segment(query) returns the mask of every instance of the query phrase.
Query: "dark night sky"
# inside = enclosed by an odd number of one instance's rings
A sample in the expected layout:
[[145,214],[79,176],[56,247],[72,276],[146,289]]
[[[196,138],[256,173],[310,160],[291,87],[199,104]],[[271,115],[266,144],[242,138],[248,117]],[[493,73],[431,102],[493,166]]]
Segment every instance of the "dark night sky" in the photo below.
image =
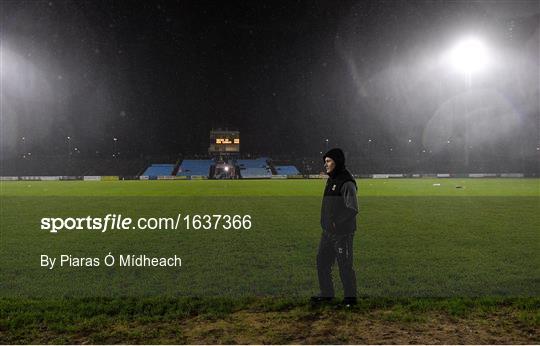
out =
[[[436,146],[454,134],[440,128],[451,126],[442,119],[449,106],[467,100],[467,111],[481,112],[485,100],[498,104],[490,113],[500,114],[492,121],[479,121],[471,131],[478,134],[476,145],[491,145],[495,142],[518,144],[533,153],[540,141],[538,67],[540,1],[459,2],[255,1],[1,1],[2,74],[2,151],[5,157],[17,155],[21,148],[21,137],[25,137],[24,149],[45,155],[64,152],[67,135],[84,155],[110,151],[112,138],[118,137],[118,145],[125,156],[160,153],[203,153],[207,150],[209,129],[218,127],[240,129],[243,151],[276,155],[290,153],[309,156],[321,150],[324,137],[354,153],[364,150],[368,138],[375,138],[380,145],[401,146],[411,137],[419,148]],[[473,88],[464,94],[463,81],[436,64],[437,56],[460,35],[470,32],[485,38],[498,54],[495,66],[489,74],[475,77]],[[507,128],[493,139],[489,122]]]

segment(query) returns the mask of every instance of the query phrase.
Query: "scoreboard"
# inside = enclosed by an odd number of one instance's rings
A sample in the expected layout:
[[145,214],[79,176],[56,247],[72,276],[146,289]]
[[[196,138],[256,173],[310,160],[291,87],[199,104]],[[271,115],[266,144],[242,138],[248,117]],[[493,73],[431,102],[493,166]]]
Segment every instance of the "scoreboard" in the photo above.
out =
[[236,153],[240,153],[240,138],[239,131],[235,131],[225,130],[217,129],[219,130],[211,130],[210,135],[210,145],[208,150],[210,154]]

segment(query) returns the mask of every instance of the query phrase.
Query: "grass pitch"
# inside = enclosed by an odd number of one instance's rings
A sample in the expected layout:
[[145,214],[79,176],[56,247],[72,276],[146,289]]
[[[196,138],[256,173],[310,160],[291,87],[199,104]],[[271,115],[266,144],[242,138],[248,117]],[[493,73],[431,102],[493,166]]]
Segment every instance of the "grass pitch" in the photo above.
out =
[[[260,339],[241,334],[202,339],[181,334],[166,339],[161,333],[150,337],[143,331],[155,324],[177,331],[170,323],[193,317],[223,318],[244,310],[268,313],[285,310],[300,314],[328,314],[325,309],[314,312],[304,305],[307,297],[317,292],[315,256],[320,235],[319,214],[324,181],[319,180],[239,181],[1,182],[1,312],[0,328],[3,342],[168,342],[293,342],[295,331]],[[536,341],[526,333],[538,330],[540,302],[540,179],[414,179],[359,180],[359,213],[354,253],[359,295],[363,298],[357,314],[375,313],[371,320],[407,322],[428,319],[432,311],[458,316],[507,310],[520,326],[525,342]],[[251,215],[252,227],[248,230],[162,230],[62,231],[55,235],[39,229],[42,217],[103,217],[110,212],[134,218],[205,214]],[[50,270],[40,267],[39,256],[69,254],[75,257],[103,257],[109,254],[143,254],[162,257],[176,254],[182,258],[182,268],[61,267]],[[116,326],[134,324],[135,335],[128,326],[125,332],[114,330],[103,331],[104,326],[111,323]],[[358,335],[349,335],[348,342],[359,342]],[[323,338],[311,342],[341,342]],[[208,319],[202,318],[201,325],[208,324]],[[342,290],[337,278],[337,293]]]

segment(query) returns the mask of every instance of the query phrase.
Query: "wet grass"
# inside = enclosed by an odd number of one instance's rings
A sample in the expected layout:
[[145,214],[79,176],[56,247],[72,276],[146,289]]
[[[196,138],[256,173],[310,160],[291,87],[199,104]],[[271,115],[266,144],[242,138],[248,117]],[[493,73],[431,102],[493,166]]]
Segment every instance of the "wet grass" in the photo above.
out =
[[[359,180],[360,215],[355,243],[355,262],[361,299],[354,309],[344,310],[332,305],[312,307],[306,301],[317,289],[314,261],[319,235],[318,217],[323,181],[257,181],[45,182],[0,182],[1,241],[0,290],[0,343],[353,343],[407,341],[426,343],[455,343],[538,342],[540,315],[540,179],[399,179],[399,180]],[[249,232],[189,232],[183,231],[90,233],[65,232],[53,235],[39,229],[39,218],[46,216],[103,216],[111,211],[131,216],[168,216],[178,212],[254,214],[254,228]],[[39,267],[39,253],[104,256],[109,251],[116,253],[181,254],[186,264],[180,271],[139,268],[68,268],[52,271]],[[452,329],[443,329],[432,339],[405,338],[400,329],[412,334],[417,327],[432,332],[444,323],[472,325],[486,333],[476,339],[452,339]],[[342,322],[352,329],[338,332],[332,325]],[[385,335],[384,330],[397,325],[396,333]],[[381,333],[365,336],[363,331],[372,329]],[[498,332],[501,339],[489,339]]]

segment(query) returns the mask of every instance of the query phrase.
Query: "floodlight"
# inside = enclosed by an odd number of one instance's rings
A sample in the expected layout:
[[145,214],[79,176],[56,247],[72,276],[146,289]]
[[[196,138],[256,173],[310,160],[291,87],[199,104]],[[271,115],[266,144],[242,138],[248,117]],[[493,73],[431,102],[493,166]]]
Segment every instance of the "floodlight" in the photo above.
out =
[[475,37],[469,37],[463,39],[456,43],[454,47],[449,52],[448,57],[449,61],[457,71],[470,75],[485,68],[489,63],[489,56],[488,51],[484,43],[479,39]]

